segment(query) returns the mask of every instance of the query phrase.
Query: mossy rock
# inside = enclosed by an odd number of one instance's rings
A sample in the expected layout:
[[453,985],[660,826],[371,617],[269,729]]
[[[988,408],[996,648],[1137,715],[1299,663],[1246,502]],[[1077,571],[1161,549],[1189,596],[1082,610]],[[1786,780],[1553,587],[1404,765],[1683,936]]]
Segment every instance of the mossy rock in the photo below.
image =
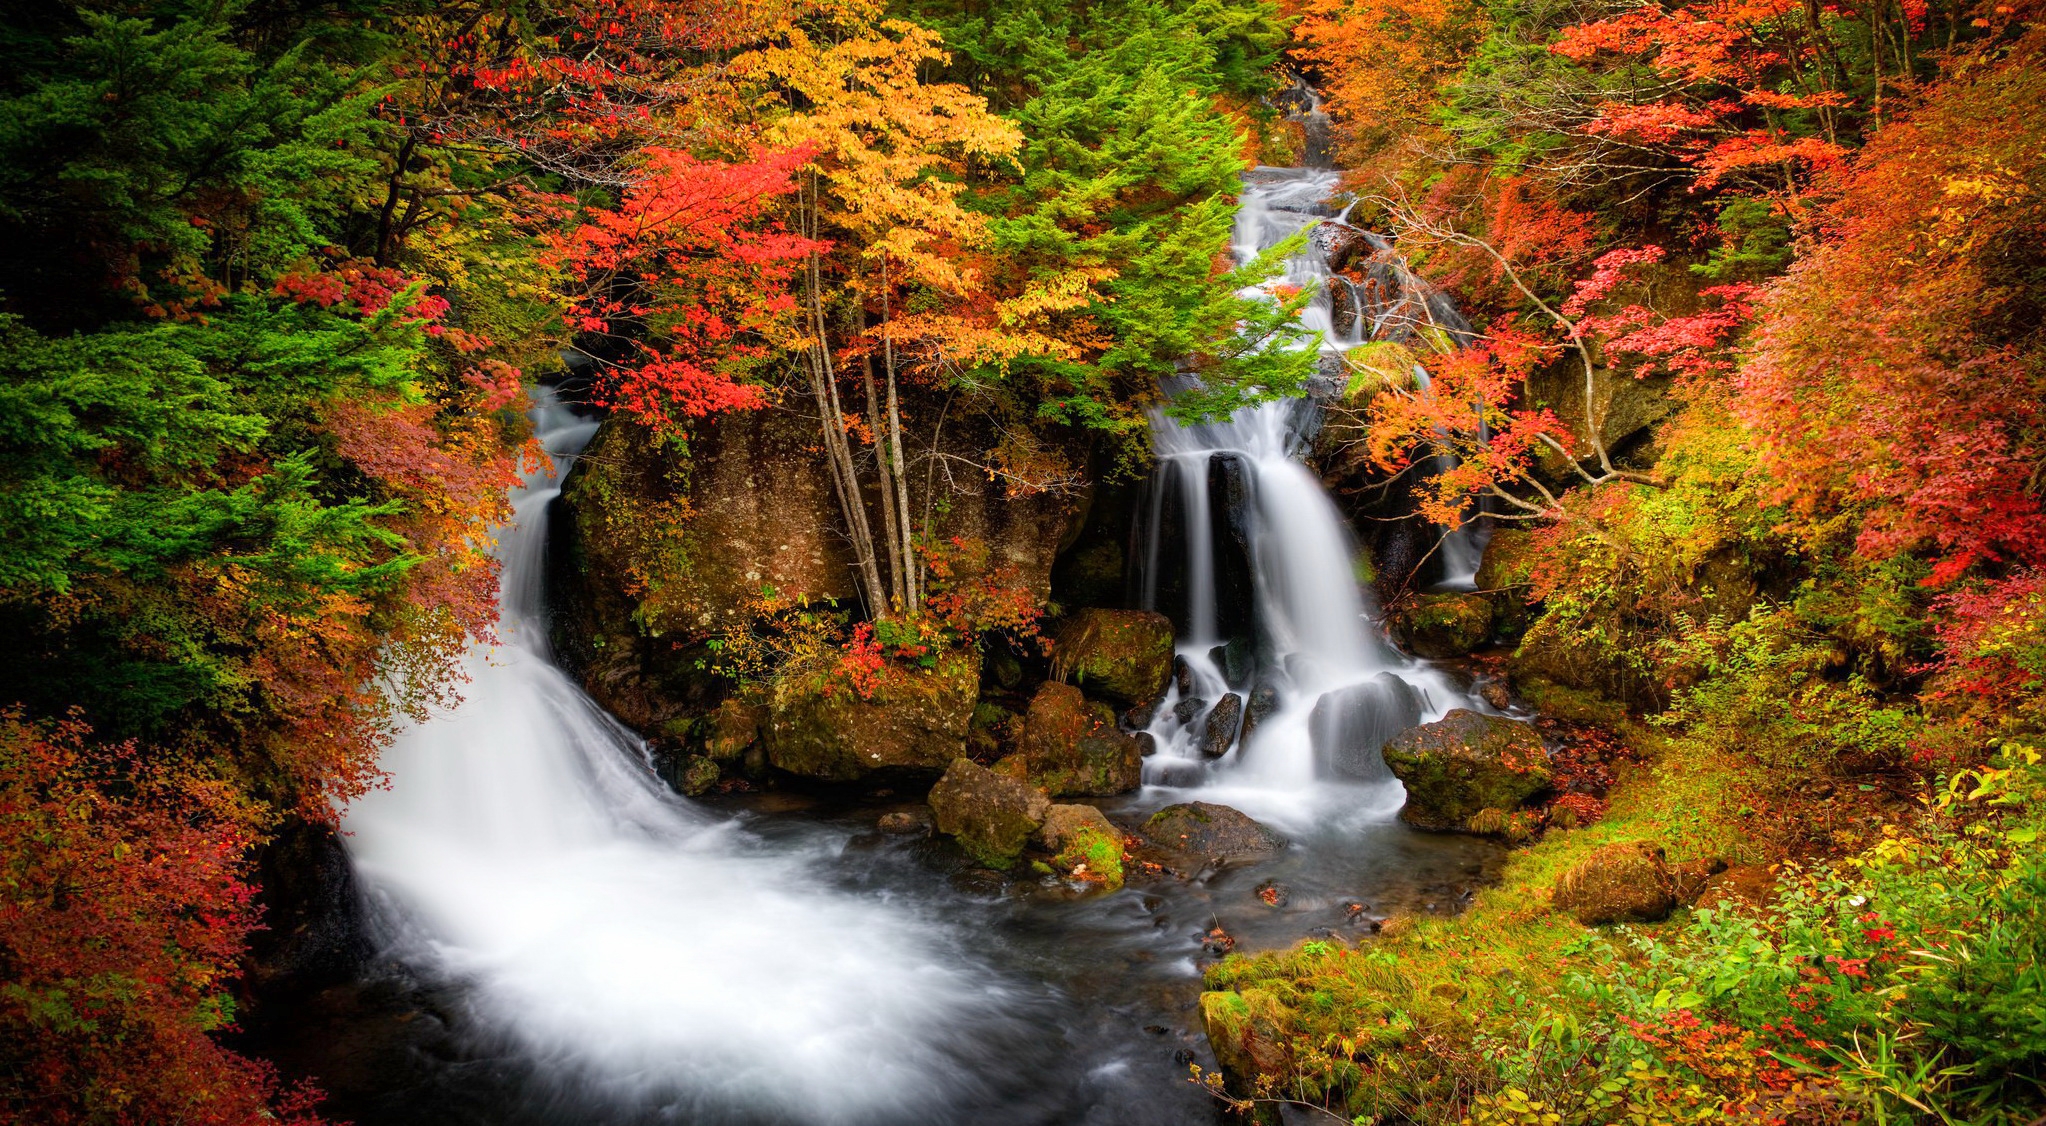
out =
[[853,782],[882,771],[937,774],[963,753],[979,687],[979,654],[972,649],[942,653],[933,668],[892,668],[869,697],[863,697],[842,680],[821,673],[790,679],[776,686],[769,708],[765,739],[768,763],[780,771],[820,781]]
[[703,731],[703,749],[708,757],[721,763],[741,760],[748,749],[759,741],[762,729],[768,719],[767,708],[735,699],[727,699],[700,722],[699,729]]
[[1045,683],[1033,697],[1023,724],[1019,751],[1004,758],[995,768],[999,773],[1030,783],[1056,796],[1108,796],[1132,791],[1141,785],[1142,744],[1135,737],[1118,729],[1113,711],[1103,704],[1087,700],[1078,689],[1068,684]]
[[1234,991],[1208,991],[1200,996],[1202,1023],[1229,1092],[1242,1098],[1257,1091],[1260,1079],[1282,1079],[1291,1074],[1294,1061],[1287,1034],[1294,1024],[1292,1014],[1273,993],[1260,987]]
[[1581,923],[1588,926],[1625,922],[1653,922],[1666,918],[1678,902],[1674,877],[1665,859],[1664,849],[1646,842],[1636,841],[1601,845],[1558,878],[1551,895],[1555,909],[1569,912]]
[[692,797],[699,796],[717,785],[721,776],[719,764],[706,756],[689,756],[682,765],[677,787],[684,795]]
[[1048,850],[1055,854],[1051,865],[1058,871],[1108,891],[1119,889],[1124,883],[1123,836],[1101,811],[1090,805],[1052,805],[1038,834]]
[[1057,633],[1053,664],[1054,679],[1079,686],[1090,693],[1132,705],[1150,700],[1162,693],[1171,674],[1174,644],[1172,623],[1166,616],[1154,612],[1087,608],[1073,615]]
[[1276,851],[1286,846],[1284,837],[1233,808],[1212,803],[1192,802],[1169,806],[1152,815],[1143,826],[1143,835],[1162,849],[1202,857],[1243,857]]
[[1424,658],[1445,659],[1465,656],[1486,644],[1493,632],[1494,604],[1491,598],[1479,593],[1436,593],[1417,595],[1407,600],[1393,616],[1394,629],[1409,651]]
[[954,760],[928,796],[937,830],[953,837],[966,852],[984,865],[1003,870],[1010,869],[1028,841],[1040,829],[1053,805],[1047,796],[1028,784],[1003,776],[961,757]]
[[1440,721],[1410,728],[1388,739],[1381,750],[1386,766],[1406,786],[1407,798],[1399,817],[1415,827],[1439,831],[1465,831],[1473,817],[1488,809],[1509,813],[1549,786],[1550,772],[1542,740],[1529,724],[1457,708]]

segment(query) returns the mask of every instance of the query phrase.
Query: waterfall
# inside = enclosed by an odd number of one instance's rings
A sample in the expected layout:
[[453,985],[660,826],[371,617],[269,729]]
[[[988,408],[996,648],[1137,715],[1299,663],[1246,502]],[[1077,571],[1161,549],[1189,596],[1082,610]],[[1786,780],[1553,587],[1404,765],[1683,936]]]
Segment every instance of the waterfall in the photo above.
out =
[[[548,508],[561,489],[545,470],[515,493],[516,520],[501,535],[503,644],[469,653],[463,703],[404,733],[383,757],[390,782],[346,811],[347,842],[388,952],[426,979],[457,984],[470,1021],[521,1047],[525,1055],[621,1095],[680,1111],[680,1121],[916,1121],[968,1079],[954,1056],[962,1019],[997,1006],[1001,993],[946,934],[912,908],[823,886],[813,873],[829,840],[804,849],[755,839],[740,822],[708,813],[666,790],[649,769],[640,742],[585,695],[550,659],[543,626],[541,569]],[[540,440],[564,468],[595,431],[543,394],[535,416]]]
[[[1159,462],[1151,486],[1141,593],[1146,608],[1171,612],[1183,625],[1173,683],[1147,726],[1159,750],[1145,762],[1145,781],[1153,786],[1225,789],[1231,802],[1295,824],[1312,818],[1332,792],[1338,805],[1386,814],[1402,799],[1378,755],[1378,744],[1400,729],[1462,707],[1484,708],[1432,667],[1399,654],[1384,640],[1367,586],[1359,580],[1360,552],[1338,510],[1301,458],[1317,407],[1303,398],[1242,408],[1227,420],[1188,427],[1155,410],[1151,422]],[[1370,339],[1399,339],[1424,322],[1461,334],[1469,328],[1441,296],[1410,275],[1382,238],[1344,227],[1339,220],[1327,225],[1371,252],[1365,283],[1355,284],[1330,269],[1327,248],[1337,241],[1321,234],[1286,264],[1285,284],[1320,287],[1324,295],[1301,313],[1304,326],[1322,332],[1324,349],[1335,354]],[[1234,242],[1240,263],[1313,223],[1335,218],[1324,203],[1340,182],[1338,173],[1320,168],[1266,168],[1248,174]],[[1482,544],[1469,532],[1448,535],[1440,547],[1450,581],[1470,582]]]

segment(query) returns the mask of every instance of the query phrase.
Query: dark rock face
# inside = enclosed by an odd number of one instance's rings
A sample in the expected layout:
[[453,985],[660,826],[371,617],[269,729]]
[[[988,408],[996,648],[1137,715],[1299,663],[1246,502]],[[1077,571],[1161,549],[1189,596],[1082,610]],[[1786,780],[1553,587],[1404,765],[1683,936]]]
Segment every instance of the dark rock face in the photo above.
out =
[[1211,660],[1222,673],[1226,682],[1232,689],[1241,690],[1249,686],[1257,672],[1255,648],[1249,640],[1239,637],[1223,645],[1213,647],[1208,654]]
[[1333,776],[1369,781],[1382,781],[1390,775],[1379,751],[1387,740],[1418,723],[1422,712],[1420,697],[1404,680],[1384,672],[1366,682],[1327,693],[1316,704],[1309,718],[1310,734],[1320,769]]
[[259,854],[260,895],[265,926],[252,935],[243,984],[260,998],[310,992],[357,978],[375,950],[363,926],[360,895],[348,854],[334,828],[293,818],[286,821]]
[[1224,636],[1248,635],[1252,627],[1253,577],[1249,529],[1250,521],[1251,483],[1248,468],[1237,453],[1212,453],[1208,465],[1209,508],[1214,556],[1213,581],[1215,585],[1217,626]]
[[1549,785],[1550,775],[1546,752],[1539,736],[1529,724],[1457,708],[1440,721],[1410,728],[1388,739],[1381,750],[1385,764],[1407,787],[1407,799],[1400,818],[1419,828],[1441,831],[1465,831],[1473,815],[1488,809],[1509,812]]
[[1674,880],[1661,848],[1645,842],[1621,842],[1602,846],[1559,877],[1551,898],[1556,909],[1571,913],[1580,923],[1589,926],[1623,922],[1653,922],[1665,918],[1677,903]]
[[987,866],[1004,870],[1012,866],[1028,840],[1042,826],[1052,804],[1048,797],[1028,784],[1003,776],[963,758],[955,759],[928,796],[937,830],[954,837],[969,854]]
[[1207,717],[1201,746],[1203,754],[1209,758],[1217,758],[1227,753],[1235,739],[1239,720],[1242,714],[1243,698],[1235,693],[1229,693],[1221,699]]
[[877,827],[882,833],[895,836],[927,836],[932,828],[932,815],[927,811],[897,811],[884,814],[878,819]]
[[1142,832],[1151,842],[1168,851],[1207,857],[1251,856],[1279,850],[1286,845],[1285,838],[1233,808],[1211,803],[1193,802],[1169,806],[1159,811],[1146,821]]
[[1239,744],[1247,747],[1257,726],[1279,708],[1279,697],[1276,687],[1267,681],[1261,680],[1251,690],[1246,705],[1244,722],[1239,738]]
[[1393,616],[1393,626],[1396,634],[1409,651],[1418,656],[1431,659],[1446,659],[1465,656],[1483,646],[1489,639],[1493,630],[1494,602],[1485,595],[1476,593],[1439,593],[1415,595],[1406,600]]
[[1207,704],[1205,700],[1199,697],[1190,696],[1180,700],[1174,707],[1174,716],[1182,724],[1190,723],[1206,708]]
[[858,781],[882,770],[936,775],[964,751],[979,684],[978,651],[966,650],[942,654],[935,668],[907,670],[881,683],[870,700],[822,676],[779,686],[770,707],[765,739],[767,760],[775,768],[804,778],[835,782]]
[[1076,687],[1046,682],[1033,697],[1025,720],[1020,749],[998,762],[994,770],[1058,796],[1108,796],[1136,789],[1141,783],[1143,744],[1138,737],[1118,729],[1112,712],[1106,705],[1086,700]]
[[1162,694],[1173,666],[1173,626],[1166,616],[1152,612],[1088,608],[1072,616],[1058,633],[1053,663],[1054,679],[1078,685],[1090,692],[1131,706]]
[[704,720],[704,754],[721,764],[742,760],[746,752],[759,742],[762,730],[768,720],[767,708],[735,699],[727,699]]

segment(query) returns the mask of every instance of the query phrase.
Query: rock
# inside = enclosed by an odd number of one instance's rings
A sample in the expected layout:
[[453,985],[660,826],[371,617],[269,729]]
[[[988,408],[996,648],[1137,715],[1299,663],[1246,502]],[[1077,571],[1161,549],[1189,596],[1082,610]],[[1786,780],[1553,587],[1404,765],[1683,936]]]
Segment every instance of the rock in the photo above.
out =
[[1146,729],[1153,721],[1162,702],[1161,696],[1128,708],[1119,718],[1120,725],[1126,730],[1136,732]]
[[1099,810],[1090,805],[1051,805],[1038,835],[1048,850],[1054,853],[1052,865],[1060,871],[1089,883],[1101,885],[1103,890],[1113,890],[1123,885],[1123,835]]
[[1226,451],[1210,454],[1207,469],[1209,539],[1212,561],[1209,579],[1213,585],[1216,626],[1222,636],[1246,636],[1253,627],[1252,608],[1255,604],[1255,583],[1251,549],[1252,487],[1248,464],[1241,454]]
[[953,837],[972,857],[989,867],[1004,870],[1012,866],[1027,840],[1042,826],[1052,803],[1043,793],[1022,782],[1003,777],[964,758],[956,758],[930,793],[928,800],[937,830]]
[[920,836],[929,834],[932,826],[932,818],[930,812],[923,810],[897,811],[884,814],[878,819],[877,828],[881,833],[898,836]]
[[1099,808],[1085,804],[1053,804],[1048,808],[1037,836],[1048,851],[1056,852],[1062,849],[1084,830],[1120,840],[1121,834]]
[[1671,875],[1660,847],[1643,842],[1621,842],[1601,846],[1563,874],[1554,886],[1551,899],[1556,909],[1569,912],[1581,923],[1588,926],[1622,922],[1653,922],[1665,918],[1676,904]]
[[707,756],[689,756],[683,763],[677,779],[677,787],[684,796],[694,797],[705,793],[717,784],[720,779],[720,768],[717,762]]
[[1104,705],[1090,702],[1072,685],[1047,682],[1034,695],[1024,721],[1020,749],[997,764],[996,772],[1025,781],[1058,796],[1107,796],[1127,792],[1141,785],[1143,744],[1137,737],[1118,729],[1113,713]]
[[880,771],[907,771],[927,775],[941,771],[964,750],[979,686],[979,662],[977,650],[942,653],[933,669],[893,669],[868,700],[826,673],[786,679],[776,687],[765,738],[768,762],[777,769],[806,778],[839,782],[856,781]]
[[1200,1005],[1204,1029],[1230,1092],[1241,1097],[1258,1090],[1260,1079],[1281,1079],[1291,1073],[1293,1061],[1286,1034],[1292,1023],[1291,1015],[1271,992],[1257,987],[1240,991],[1212,991],[1201,994]]
[[1194,692],[1194,679],[1190,664],[1182,657],[1175,655],[1172,662],[1172,683],[1181,697],[1191,697]]
[[1054,678],[1128,705],[1159,696],[1171,673],[1173,654],[1173,628],[1169,618],[1154,612],[1087,608],[1074,615],[1058,633],[1052,669]]
[[1712,857],[1678,863],[1669,865],[1672,893],[1678,904],[1688,906],[1696,903],[1707,889],[1713,877],[1726,871],[1728,866],[1723,859]]
[[1531,617],[1528,601],[1533,551],[1533,535],[1527,529],[1512,527],[1495,527],[1487,543],[1475,581],[1477,588],[1493,601],[1493,630],[1501,636],[1514,637],[1524,632]]
[[1160,810],[1145,822],[1142,835],[1163,849],[1203,857],[1249,856],[1275,851],[1285,847],[1285,839],[1272,830],[1230,807],[1204,802],[1175,804]]
[[1190,724],[1207,706],[1206,701],[1199,697],[1189,696],[1181,699],[1174,707],[1174,716],[1181,724]]
[[1252,689],[1246,703],[1243,726],[1238,738],[1239,746],[1248,746],[1253,733],[1261,722],[1278,709],[1279,699],[1276,687],[1268,681],[1260,680]]
[[1210,659],[1222,673],[1225,681],[1230,688],[1241,691],[1250,685],[1257,671],[1255,648],[1247,639],[1237,638],[1225,644],[1213,647],[1209,653]]
[[1440,721],[1409,728],[1388,739],[1381,750],[1386,767],[1406,785],[1407,799],[1399,816],[1415,827],[1440,831],[1464,830],[1472,816],[1486,809],[1513,811],[1549,784],[1550,772],[1542,740],[1529,724],[1457,708]]
[[1218,758],[1227,753],[1235,739],[1238,722],[1242,715],[1243,697],[1233,692],[1224,696],[1209,714],[1206,721],[1202,744],[1202,753],[1209,758]]
[[1499,680],[1488,680],[1478,683],[1477,690],[1479,697],[1489,706],[1502,711],[1509,710],[1513,705],[1511,694],[1506,684]]
[[746,751],[759,741],[762,729],[767,719],[767,710],[759,705],[744,703],[737,699],[726,699],[705,720],[704,754],[719,763],[732,762],[742,759]]
[[1405,681],[1389,673],[1382,673],[1365,682],[1326,693],[1316,703],[1309,717],[1310,737],[1321,772],[1334,776],[1369,781],[1381,781],[1390,776],[1380,752],[1385,741],[1419,723],[1422,712],[1420,697]]
[[1423,658],[1444,659],[1465,656],[1484,645],[1493,630],[1494,603],[1487,595],[1476,593],[1438,593],[1413,595],[1392,616],[1392,627],[1408,650]]
[[1148,732],[1137,732],[1132,737],[1138,745],[1140,757],[1150,757],[1156,754],[1157,748],[1156,738]]

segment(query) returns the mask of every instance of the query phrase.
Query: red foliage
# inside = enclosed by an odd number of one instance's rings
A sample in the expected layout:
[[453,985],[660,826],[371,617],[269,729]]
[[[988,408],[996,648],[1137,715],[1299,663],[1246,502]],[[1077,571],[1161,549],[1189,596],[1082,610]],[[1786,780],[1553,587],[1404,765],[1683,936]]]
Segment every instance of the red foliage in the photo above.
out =
[[254,1126],[260,1123],[317,1124],[310,1091],[281,1092],[270,1068],[222,1048],[210,1035],[231,1026],[234,1005],[226,989],[256,915],[246,872],[249,812],[227,785],[133,745],[93,746],[81,724],[34,727],[15,714],[0,714],[0,961],[7,973],[0,994],[0,1103],[16,1121],[67,1124]]
[[763,405],[761,390],[734,379],[734,363],[766,355],[765,330],[795,307],[788,285],[803,259],[821,245],[786,231],[766,216],[774,203],[795,189],[793,175],[810,157],[805,150],[756,150],[748,163],[706,162],[676,150],[650,149],[643,173],[615,210],[590,210],[570,230],[553,238],[556,257],[579,290],[570,310],[570,324],[581,332],[613,334],[633,353],[631,360],[609,367],[599,388],[606,404],[655,429],[673,429],[682,419]]

